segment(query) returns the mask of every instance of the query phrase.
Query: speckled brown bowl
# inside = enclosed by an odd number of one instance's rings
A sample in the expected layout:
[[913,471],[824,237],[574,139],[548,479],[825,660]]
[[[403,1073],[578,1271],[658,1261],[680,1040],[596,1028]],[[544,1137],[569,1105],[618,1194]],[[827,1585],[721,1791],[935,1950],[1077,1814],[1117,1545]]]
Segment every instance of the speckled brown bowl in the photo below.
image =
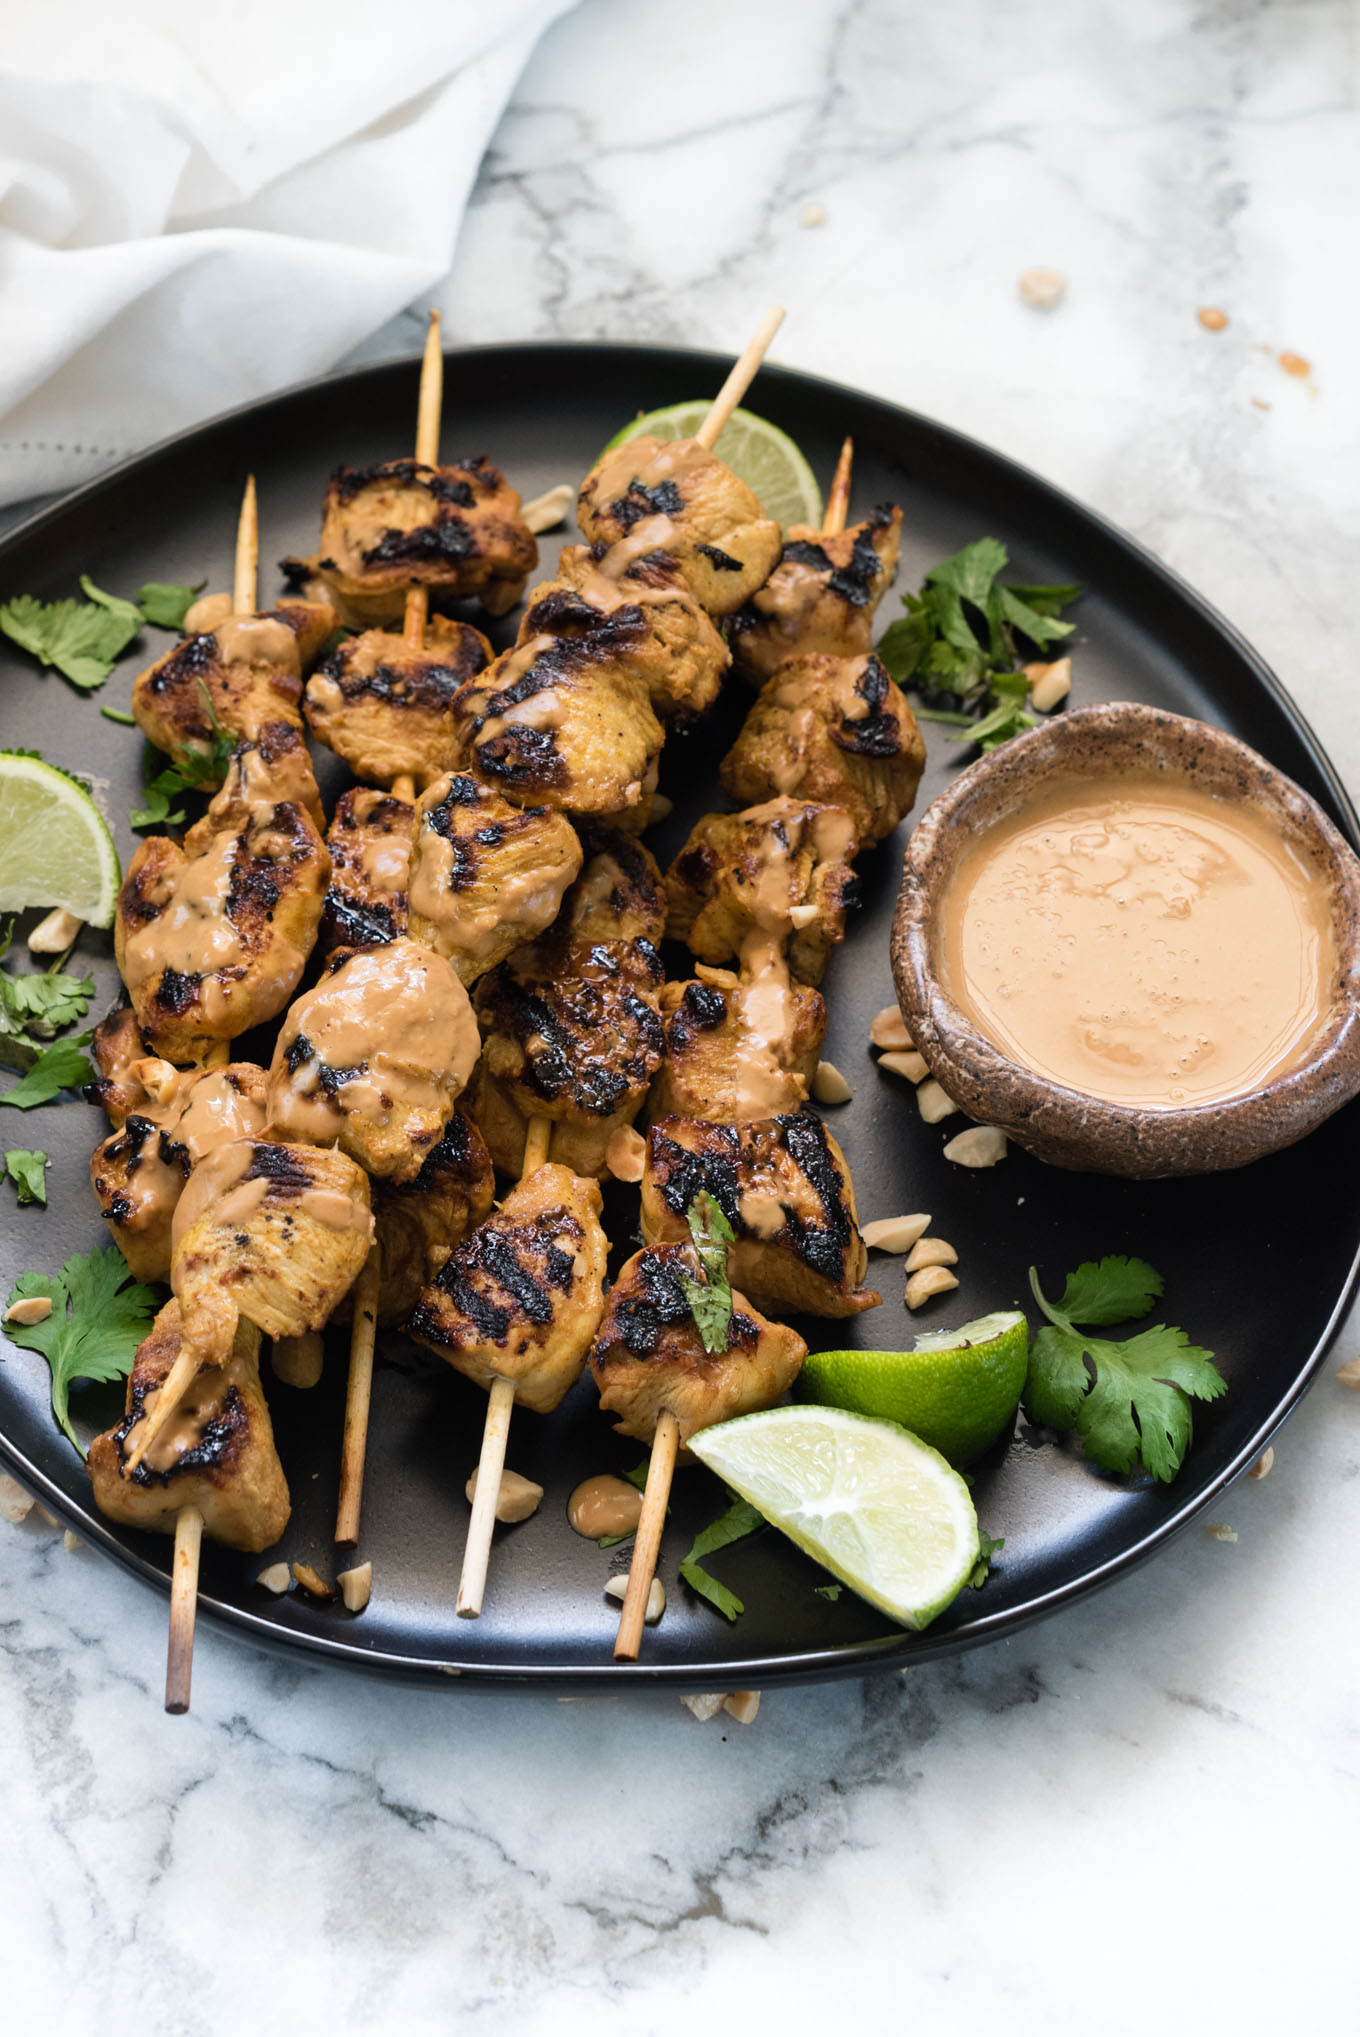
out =
[[[929,808],[910,836],[894,921],[891,958],[899,1002],[915,1044],[946,1091],[972,1119],[996,1125],[1039,1158],[1060,1167],[1142,1178],[1202,1173],[1242,1166],[1302,1138],[1360,1091],[1360,862],[1314,801],[1250,747],[1208,724],[1129,702],[1072,710],[1011,741],[970,767]],[[1298,1065],[1254,1091],[1222,1102],[1156,1110],[1119,1105],[1062,1086],[1018,1064],[978,1032],[945,990],[937,972],[935,929],[961,850],[986,829],[1059,779],[1110,773],[1182,775],[1201,790],[1250,804],[1269,816],[1330,892],[1338,973],[1329,1010],[1312,1045]]]

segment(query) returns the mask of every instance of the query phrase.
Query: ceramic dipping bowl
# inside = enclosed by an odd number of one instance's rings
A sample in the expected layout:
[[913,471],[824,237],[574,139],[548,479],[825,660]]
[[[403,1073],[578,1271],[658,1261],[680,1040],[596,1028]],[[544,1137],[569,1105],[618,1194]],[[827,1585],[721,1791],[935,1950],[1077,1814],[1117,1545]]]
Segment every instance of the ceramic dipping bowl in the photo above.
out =
[[[1360,1091],[1360,862],[1316,802],[1251,748],[1208,724],[1129,702],[1073,709],[1005,744],[964,771],[926,812],[910,836],[894,921],[890,958],[899,1002],[914,1043],[949,1096],[974,1120],[997,1126],[1038,1158],[1064,1168],[1146,1179],[1238,1168],[1304,1137]],[[1057,783],[1113,775],[1182,777],[1202,791],[1253,806],[1277,827],[1329,895],[1338,976],[1315,1037],[1298,1063],[1254,1090],[1225,1100],[1157,1109],[1108,1102],[1036,1074],[982,1036],[942,985],[936,934],[959,856],[985,830]]]

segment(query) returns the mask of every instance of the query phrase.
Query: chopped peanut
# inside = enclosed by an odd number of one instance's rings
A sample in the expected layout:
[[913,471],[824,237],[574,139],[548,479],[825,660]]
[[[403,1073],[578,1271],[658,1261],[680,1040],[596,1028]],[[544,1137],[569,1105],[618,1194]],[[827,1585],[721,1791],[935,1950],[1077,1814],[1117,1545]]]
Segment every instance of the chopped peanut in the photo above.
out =
[[1006,1136],[999,1128],[991,1126],[973,1126],[951,1139],[943,1149],[944,1157],[955,1164],[974,1169],[995,1166],[1005,1157],[1007,1146]]
[[1275,1452],[1273,1446],[1267,1446],[1261,1455],[1251,1467],[1248,1473],[1250,1479],[1259,1481],[1267,1477],[1273,1467]]
[[6,1311],[3,1318],[5,1324],[12,1323],[22,1327],[28,1327],[48,1319],[52,1313],[52,1303],[48,1297],[32,1296],[26,1297],[11,1305]]
[[814,1100],[826,1105],[841,1105],[851,1100],[852,1092],[849,1084],[841,1072],[831,1062],[823,1060],[818,1063],[811,1086]]
[[288,1564],[282,1560],[267,1567],[258,1574],[256,1582],[262,1588],[276,1595],[282,1595],[288,1591],[291,1581],[291,1574]]
[[880,1009],[870,1026],[870,1039],[873,1046],[882,1049],[910,1050],[914,1045],[900,1010],[895,1004]]
[[906,1272],[911,1273],[932,1266],[948,1266],[957,1264],[957,1254],[954,1248],[943,1239],[924,1236],[912,1247],[906,1261]]
[[[1031,690],[1031,704],[1039,713],[1049,713],[1067,697],[1071,689],[1071,658],[1065,657],[1039,669],[1039,675]],[[1026,667],[1027,677],[1037,668]]]
[[[507,1524],[521,1522],[531,1517],[542,1501],[544,1490],[542,1486],[509,1469],[502,1469],[494,1513],[497,1520]],[[471,1504],[475,1498],[479,1471],[475,1468],[465,1487],[466,1497]]]
[[532,533],[541,534],[561,524],[575,499],[577,491],[572,484],[563,483],[555,486],[523,506],[520,517]]
[[372,1561],[367,1561],[351,1569],[340,1573],[338,1580],[344,1604],[348,1611],[357,1614],[365,1609],[370,1600],[372,1580]]
[[83,1547],[82,1539],[71,1530],[67,1529],[63,1534],[63,1544],[67,1552],[73,1552]]
[[739,1723],[747,1725],[753,1722],[759,1709],[761,1695],[759,1691],[745,1690],[731,1693],[724,1698],[722,1708]]
[[1061,300],[1067,288],[1067,278],[1064,273],[1047,267],[1035,266],[1023,271],[1019,280],[1019,292],[1024,302],[1036,309],[1046,311],[1053,309]]
[[921,1118],[928,1124],[934,1124],[958,1112],[958,1107],[936,1079],[932,1078],[922,1082],[916,1093],[916,1101]]
[[725,1700],[724,1693],[703,1693],[681,1695],[681,1703],[690,1710],[694,1717],[701,1722],[705,1722],[715,1716],[723,1707]]
[[[653,1577],[649,1589],[644,1619],[646,1624],[653,1625],[660,1621],[665,1609],[666,1599],[664,1587],[659,1579]],[[629,1582],[628,1574],[621,1574],[608,1580],[604,1588],[605,1595],[621,1604],[625,1599]]]
[[1221,1523],[1209,1523],[1206,1530],[1207,1534],[1216,1541],[1226,1543],[1236,1543],[1238,1539],[1237,1531],[1227,1524]]
[[1348,1361],[1337,1370],[1336,1377],[1339,1382],[1348,1388],[1360,1390],[1360,1356]]
[[310,1595],[318,1599],[328,1601],[335,1597],[335,1592],[312,1566],[294,1562],[292,1566],[292,1574],[298,1585]]
[[297,1336],[274,1339],[271,1358],[273,1372],[282,1383],[296,1389],[310,1389],[318,1384],[322,1374],[324,1358],[324,1342],[320,1331],[309,1331]]
[[0,1473],[0,1518],[14,1524],[20,1524],[34,1508],[35,1503],[32,1497],[19,1483],[6,1473]]
[[928,1065],[919,1051],[910,1050],[884,1052],[879,1058],[878,1067],[900,1076],[914,1084],[923,1083],[929,1072]]
[[80,932],[83,922],[78,916],[58,907],[47,914],[29,934],[27,944],[30,953],[36,955],[62,955],[71,946]]
[[946,1266],[937,1264],[922,1268],[910,1276],[906,1284],[905,1299],[907,1307],[914,1311],[935,1296],[956,1288],[959,1282]]
[[907,1254],[928,1229],[931,1219],[929,1215],[919,1213],[899,1217],[877,1220],[861,1227],[861,1235],[868,1248],[896,1254]]

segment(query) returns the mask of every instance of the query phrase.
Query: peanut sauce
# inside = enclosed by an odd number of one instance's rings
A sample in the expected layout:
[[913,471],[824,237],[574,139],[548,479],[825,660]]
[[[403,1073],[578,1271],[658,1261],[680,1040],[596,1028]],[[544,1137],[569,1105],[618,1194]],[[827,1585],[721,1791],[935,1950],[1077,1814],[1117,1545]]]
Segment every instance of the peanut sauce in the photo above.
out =
[[788,1059],[798,1013],[780,940],[767,933],[750,934],[743,943],[740,958],[743,977],[732,1063],[735,1117],[740,1120],[767,1118],[790,1106]]
[[[230,1389],[240,1390],[251,1383],[256,1373],[256,1363],[233,1354],[224,1364],[204,1366],[189,1383],[169,1420],[139,1460],[152,1473],[165,1474],[178,1470],[184,1457],[197,1447],[209,1422],[219,1415]],[[125,1457],[132,1448],[142,1421],[153,1415],[162,1390],[159,1385],[147,1392],[142,1407],[142,1419],[129,1431],[123,1445]]]
[[224,664],[238,663],[285,671],[300,678],[300,654],[297,639],[286,624],[267,613],[247,616],[229,616],[217,625],[213,631]]
[[626,1480],[611,1474],[602,1474],[586,1479],[574,1489],[568,1501],[568,1521],[574,1531],[585,1538],[595,1540],[611,1536],[625,1536],[635,1532],[640,1520],[643,1494]]
[[942,977],[948,991],[985,1036],[1032,1071],[1091,1096],[1146,1110],[1214,1103],[1254,1090],[1298,1064],[1332,996],[1337,967],[1327,890],[1271,824],[1247,804],[1230,804],[1186,782],[1113,777],[1066,787],[1026,804],[982,833],[964,852],[944,899]]
[[411,854],[408,903],[412,915],[434,929],[441,953],[477,960],[491,953],[501,928],[510,923],[522,928],[526,935],[539,932],[553,921],[579,864],[566,859],[546,871],[532,868],[501,875],[495,883],[482,888],[492,892],[489,902],[473,905],[473,892],[454,888],[455,845],[431,828],[421,827]]

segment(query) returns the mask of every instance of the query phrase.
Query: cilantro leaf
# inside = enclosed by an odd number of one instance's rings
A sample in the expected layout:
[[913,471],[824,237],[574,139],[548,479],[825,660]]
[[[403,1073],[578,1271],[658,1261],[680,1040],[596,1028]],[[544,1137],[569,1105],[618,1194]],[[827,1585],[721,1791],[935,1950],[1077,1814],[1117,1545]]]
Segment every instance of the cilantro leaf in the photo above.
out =
[[814,1587],[815,1593],[833,1603],[838,1601],[844,1588],[839,1582],[828,1585]]
[[173,826],[182,823],[186,817],[184,808],[172,809],[172,802],[185,788],[185,782],[180,772],[170,765],[143,786],[143,805],[130,810],[129,823],[134,828]]
[[182,630],[188,610],[206,584],[206,579],[192,586],[175,583],[146,583],[138,590],[136,601],[139,611],[146,621],[157,627],[173,630]]
[[127,726],[136,726],[135,716],[128,712],[116,709],[104,703],[100,708],[101,715],[113,722]]
[[[0,607],[0,630],[45,665],[54,667],[83,691],[102,686],[122,652],[141,628],[141,615],[133,606],[93,588],[94,598],[83,603],[70,599],[47,604],[29,596],[19,596]],[[89,591],[93,584],[85,580],[81,584]]]
[[47,1202],[45,1173],[50,1157],[44,1152],[36,1150],[10,1149],[4,1155],[5,1169],[9,1179],[14,1183],[20,1205],[38,1204],[45,1207]]
[[126,625],[130,632],[128,640],[140,631],[144,618],[138,605],[121,597],[109,594],[95,585],[88,575],[81,574],[80,586],[87,599],[108,611]]
[[0,1106],[10,1106],[25,1110],[50,1102],[63,1090],[80,1087],[92,1079],[93,1071],[84,1049],[93,1037],[92,1032],[87,1031],[73,1038],[58,1040],[38,1054],[32,1065],[20,1081],[0,1097]]
[[718,1354],[728,1350],[733,1304],[727,1269],[727,1250],[734,1240],[731,1224],[707,1189],[700,1191],[687,1210],[687,1222],[703,1274],[701,1279],[677,1269],[677,1278],[683,1290],[706,1352]]
[[1005,1547],[1005,1538],[992,1538],[986,1531],[979,1528],[979,1553],[977,1561],[965,1582],[969,1588],[981,1589],[988,1579],[993,1558]]
[[176,825],[185,821],[185,809],[171,806],[187,789],[215,789],[222,781],[240,738],[221,723],[207,687],[199,680],[199,694],[212,732],[208,748],[184,747],[175,752],[172,762],[143,787],[144,805],[129,812],[130,824],[135,828]]
[[1013,628],[1017,628],[1039,648],[1071,635],[1076,625],[1046,615],[1023,601],[1011,587],[1002,586],[996,592],[1002,616]]
[[7,1324],[6,1333],[14,1344],[41,1352],[52,1373],[52,1408],[56,1419],[78,1452],[84,1455],[69,1415],[69,1391],[76,1379],[105,1382],[127,1377],[137,1348],[150,1327],[158,1302],[152,1289],[134,1281],[117,1247],[105,1246],[69,1259],[57,1277],[34,1272],[21,1275],[10,1293],[7,1308],[26,1298],[45,1297],[52,1302],[52,1315],[32,1325]]
[[965,547],[930,570],[925,577],[927,584],[946,589],[984,609],[996,576],[1008,562],[1008,552],[1000,542],[992,538],[983,538]]
[[1032,1421],[1080,1437],[1090,1460],[1106,1471],[1126,1474],[1140,1464],[1155,1477],[1167,1483],[1177,1474],[1193,1436],[1190,1399],[1212,1400],[1228,1390],[1208,1350],[1192,1345],[1183,1330],[1159,1324],[1122,1341],[1093,1336],[1080,1322],[1102,1325],[1147,1314],[1163,1287],[1159,1274],[1143,1260],[1118,1256],[1084,1264],[1068,1278],[1061,1301],[1051,1304],[1042,1293],[1035,1268],[1029,1273],[1033,1292],[1048,1321],[1034,1338],[1023,1403]]
[[916,611],[896,620],[890,624],[876,646],[876,653],[893,681],[900,687],[906,687],[915,675],[929,642],[930,630],[924,611],[918,606]]
[[679,1575],[696,1593],[710,1603],[731,1622],[745,1610],[743,1602],[702,1567],[701,1559],[749,1535],[764,1524],[764,1518],[757,1509],[743,1498],[733,1496],[731,1503],[724,1513],[697,1536],[690,1550],[679,1566]]
[[62,972],[12,975],[0,970],[0,1032],[26,1034],[31,1038],[48,1039],[84,1015],[94,994],[93,977],[77,977]]

